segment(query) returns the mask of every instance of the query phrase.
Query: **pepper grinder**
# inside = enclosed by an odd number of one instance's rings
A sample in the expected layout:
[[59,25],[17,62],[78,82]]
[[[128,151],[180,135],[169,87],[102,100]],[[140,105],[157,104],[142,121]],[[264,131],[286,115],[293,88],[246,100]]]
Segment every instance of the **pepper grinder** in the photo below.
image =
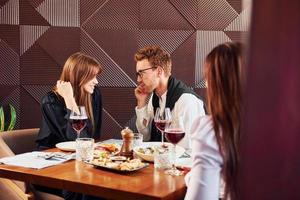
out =
[[127,127],[121,131],[122,139],[123,139],[123,143],[121,148],[120,155],[123,156],[130,158],[133,158],[133,151],[132,146],[134,134],[132,130]]

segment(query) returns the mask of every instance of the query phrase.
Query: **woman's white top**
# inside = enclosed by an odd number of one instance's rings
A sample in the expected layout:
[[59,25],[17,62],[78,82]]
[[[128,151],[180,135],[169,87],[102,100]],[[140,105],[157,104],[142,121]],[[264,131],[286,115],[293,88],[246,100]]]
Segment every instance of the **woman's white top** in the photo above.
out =
[[192,126],[191,131],[192,158],[193,162],[191,170],[185,177],[185,181],[187,186],[187,192],[184,200],[217,200],[223,196],[223,188],[224,190],[223,182],[221,178],[221,172],[223,161],[222,157],[219,150],[219,146],[216,139],[215,134],[213,127],[213,122],[211,116],[197,117]]

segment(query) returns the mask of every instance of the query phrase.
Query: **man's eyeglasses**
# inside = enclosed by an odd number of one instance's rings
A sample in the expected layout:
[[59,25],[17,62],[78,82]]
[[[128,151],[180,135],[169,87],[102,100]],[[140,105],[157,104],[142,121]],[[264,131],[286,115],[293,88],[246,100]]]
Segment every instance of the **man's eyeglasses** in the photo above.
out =
[[155,69],[158,67],[151,67],[144,69],[140,70],[139,69],[136,73],[137,78],[139,76],[141,78],[143,78],[143,74],[145,74],[143,72],[150,69]]

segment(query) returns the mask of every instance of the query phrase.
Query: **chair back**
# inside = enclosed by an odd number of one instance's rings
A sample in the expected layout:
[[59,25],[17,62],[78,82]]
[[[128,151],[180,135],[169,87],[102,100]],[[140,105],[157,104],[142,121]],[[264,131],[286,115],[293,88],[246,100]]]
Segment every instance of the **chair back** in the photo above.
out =
[[32,151],[36,149],[36,145],[35,141],[37,137],[38,131],[39,133],[39,128],[34,128],[30,129],[24,129],[9,131],[7,131],[0,133],[0,136],[7,145],[12,151],[15,154],[19,154]]

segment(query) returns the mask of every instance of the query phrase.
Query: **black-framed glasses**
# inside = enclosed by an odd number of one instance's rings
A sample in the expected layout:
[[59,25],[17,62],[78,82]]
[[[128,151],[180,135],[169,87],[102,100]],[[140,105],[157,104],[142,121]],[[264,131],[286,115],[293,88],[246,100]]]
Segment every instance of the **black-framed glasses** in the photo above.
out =
[[151,67],[144,69],[140,70],[139,69],[136,73],[137,78],[139,76],[141,78],[143,78],[143,74],[145,74],[143,72],[150,69],[155,69],[158,67]]

